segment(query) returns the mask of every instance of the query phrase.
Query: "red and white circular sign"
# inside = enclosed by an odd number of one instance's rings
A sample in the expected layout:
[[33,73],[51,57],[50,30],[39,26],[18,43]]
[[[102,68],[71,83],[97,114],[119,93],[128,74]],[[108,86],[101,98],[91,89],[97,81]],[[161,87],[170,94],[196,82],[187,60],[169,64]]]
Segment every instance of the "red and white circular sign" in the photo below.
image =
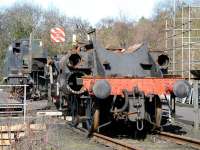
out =
[[58,27],[54,27],[56,28],[52,28],[50,31],[50,34],[51,40],[54,44],[55,43],[65,42],[65,35],[64,28]]

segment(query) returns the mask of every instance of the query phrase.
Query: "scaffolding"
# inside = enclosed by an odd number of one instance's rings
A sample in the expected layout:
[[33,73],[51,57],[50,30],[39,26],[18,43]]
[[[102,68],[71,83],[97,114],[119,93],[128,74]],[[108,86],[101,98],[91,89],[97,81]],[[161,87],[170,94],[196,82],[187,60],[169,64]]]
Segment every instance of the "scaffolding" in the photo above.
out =
[[174,0],[173,3],[173,13],[171,18],[166,20],[165,27],[166,34],[165,35],[165,52],[167,52],[171,60],[171,62],[169,68],[169,74],[174,75],[180,75],[185,78],[187,78],[190,80],[195,76],[191,75],[191,70],[200,70],[200,27],[199,29],[200,23],[198,25],[198,22],[200,22],[200,6],[191,4],[187,5],[183,2],[178,6],[176,2],[176,0]]

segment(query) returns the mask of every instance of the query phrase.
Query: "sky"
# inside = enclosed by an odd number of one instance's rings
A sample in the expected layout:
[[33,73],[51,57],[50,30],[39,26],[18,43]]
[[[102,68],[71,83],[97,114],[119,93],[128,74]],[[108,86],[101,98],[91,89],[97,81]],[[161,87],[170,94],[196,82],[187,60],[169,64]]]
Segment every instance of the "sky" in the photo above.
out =
[[[137,20],[143,16],[149,19],[152,15],[155,7],[160,1],[165,1],[163,0],[28,0],[0,0],[0,8],[4,8],[8,7],[17,2],[17,3],[26,2],[30,2],[40,6],[46,9],[53,8],[57,8],[63,13],[70,17],[74,16],[83,18],[84,19],[88,21],[93,25],[97,23],[100,19],[107,17],[116,17],[120,15],[118,14],[122,14],[128,16],[129,16],[129,18]],[[170,2],[173,0],[167,0]]]

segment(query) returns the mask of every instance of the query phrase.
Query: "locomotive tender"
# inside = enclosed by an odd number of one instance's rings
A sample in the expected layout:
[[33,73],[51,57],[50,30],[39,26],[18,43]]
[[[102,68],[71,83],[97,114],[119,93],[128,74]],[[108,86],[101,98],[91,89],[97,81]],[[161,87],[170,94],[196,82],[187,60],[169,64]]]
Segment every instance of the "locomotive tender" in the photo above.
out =
[[181,98],[187,97],[190,91],[190,86],[187,81],[177,77],[164,77],[167,70],[166,66],[170,59],[164,54],[156,55],[151,53],[148,49],[145,43],[126,49],[106,49],[102,47],[96,42],[94,34],[90,33],[89,35],[90,39],[85,43],[78,43],[61,58],[59,62],[59,76],[55,78],[51,85],[58,88],[52,88],[52,99],[58,102],[59,106],[65,108],[66,112],[70,112],[72,116],[72,122],[75,126],[82,122],[84,126],[90,131],[97,130],[107,125],[111,122],[121,120],[128,122],[135,122],[137,130],[143,130],[144,126],[144,122],[148,122],[154,125],[154,127],[161,127],[162,109],[162,97],[166,98],[166,95],[171,95],[172,99],[174,96]]

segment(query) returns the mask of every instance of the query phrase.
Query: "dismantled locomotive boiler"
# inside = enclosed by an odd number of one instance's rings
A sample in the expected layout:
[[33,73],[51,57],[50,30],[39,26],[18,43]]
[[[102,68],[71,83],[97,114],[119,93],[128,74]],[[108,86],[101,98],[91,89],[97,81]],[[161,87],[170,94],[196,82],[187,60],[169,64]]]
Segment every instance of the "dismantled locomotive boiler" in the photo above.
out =
[[[42,48],[42,41],[40,40],[33,39],[29,38],[31,39],[24,39],[18,40],[12,43],[8,48],[6,52],[6,56],[5,56],[3,72],[4,74],[4,80],[7,84],[16,85],[21,85],[25,84],[28,85],[27,92],[27,98],[37,99],[40,98],[41,94],[45,94],[47,87],[46,87],[48,79],[47,81],[45,78],[45,71],[44,73],[46,62],[47,64],[47,51]],[[13,89],[12,94],[14,92],[20,96],[23,95],[23,88],[14,88],[13,86]]]
[[167,71],[167,63],[169,62],[169,58],[164,54],[154,55],[148,51],[147,44],[141,44],[131,49],[126,50],[124,49],[105,49],[100,46],[93,40],[89,40],[89,42],[75,45],[73,49],[68,51],[68,53],[60,59],[59,66],[60,74],[57,81],[60,89],[57,94],[52,95],[53,99],[60,99],[60,106],[65,106],[72,116],[72,124],[77,125],[80,121],[90,131],[99,129],[113,121],[123,120],[129,122],[135,122],[138,130],[142,130],[144,127],[144,120],[152,124],[156,127],[160,127],[162,115],[162,102],[161,97],[166,97],[166,95],[172,95],[172,97],[176,96],[180,98],[186,97],[190,91],[190,85],[184,80],[177,78],[164,77],[164,75]]

